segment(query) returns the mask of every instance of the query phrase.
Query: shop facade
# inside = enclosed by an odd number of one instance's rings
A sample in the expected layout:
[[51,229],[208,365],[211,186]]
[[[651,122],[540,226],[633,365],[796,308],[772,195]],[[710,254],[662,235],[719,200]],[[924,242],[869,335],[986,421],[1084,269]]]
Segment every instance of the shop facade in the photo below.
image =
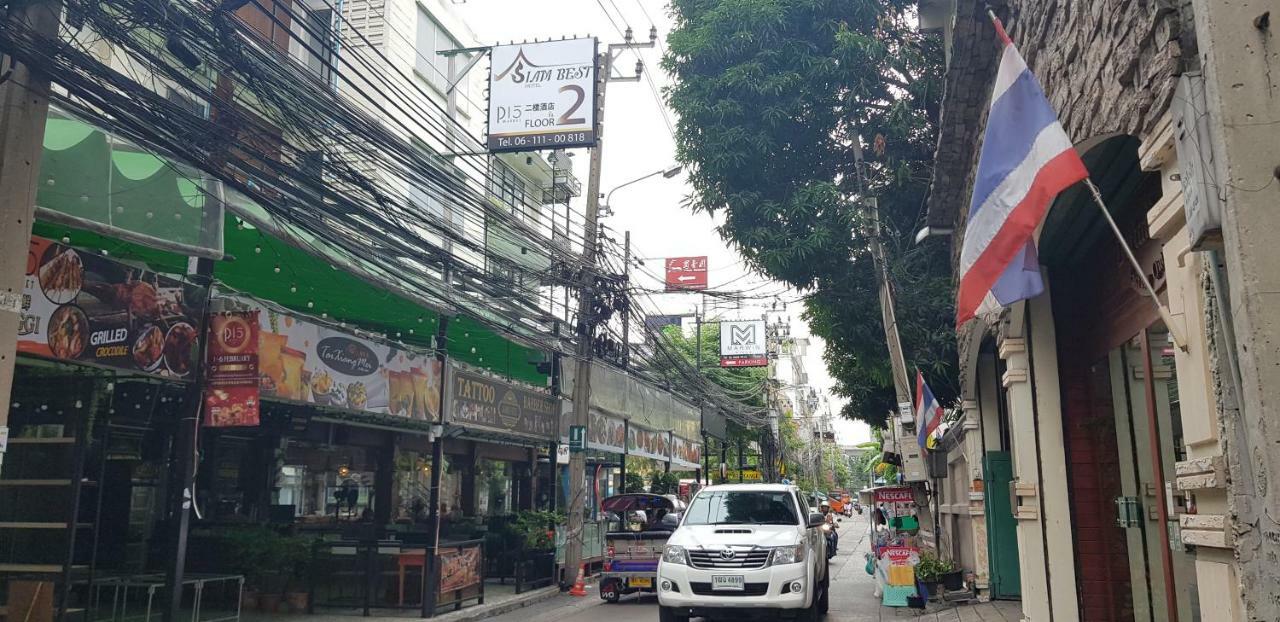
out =
[[[1245,79],[1232,92],[1217,86],[1250,62],[1248,26],[1228,29],[1218,4],[1193,2],[1174,8],[1099,13],[1049,10],[1039,2],[1012,3],[1000,12],[1075,143],[1123,238],[1158,294],[1153,301],[1135,275],[1116,238],[1084,187],[1071,188],[1056,199],[1036,239],[1047,292],[1010,308],[998,322],[967,325],[960,333],[964,417],[950,450],[967,461],[971,512],[981,499],[983,520],[969,525],[975,550],[986,538],[986,572],[995,597],[1014,560],[1025,613],[1032,620],[1236,620],[1273,618],[1264,564],[1241,546],[1258,540],[1257,528],[1239,524],[1258,506],[1237,501],[1262,490],[1237,488],[1236,477],[1250,478],[1267,469],[1247,454],[1252,423],[1265,412],[1264,392],[1235,372],[1256,360],[1257,335],[1235,327],[1257,318],[1241,301],[1257,266],[1271,261],[1271,253],[1230,224],[1250,219],[1256,208],[1252,194],[1206,189],[1199,181],[1223,175],[1222,161],[1234,161],[1242,175],[1257,143],[1221,120],[1233,114],[1263,114]],[[983,7],[957,7],[940,12],[949,47],[946,106],[928,225],[962,234],[978,136],[998,52]],[[1015,521],[1016,557],[995,527],[1009,516]],[[952,508],[961,503],[963,487],[952,483]],[[1205,201],[1221,213],[1205,221]],[[1156,303],[1167,309],[1168,323],[1157,312]]]

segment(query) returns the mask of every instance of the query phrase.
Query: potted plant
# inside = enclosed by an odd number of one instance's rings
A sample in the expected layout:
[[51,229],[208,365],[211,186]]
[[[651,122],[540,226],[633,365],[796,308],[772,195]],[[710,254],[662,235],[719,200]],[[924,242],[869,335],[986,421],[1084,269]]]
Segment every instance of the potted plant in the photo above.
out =
[[640,474],[633,471],[628,471],[625,477],[623,489],[623,493],[641,493],[645,492],[645,484],[644,477]]
[[944,575],[956,571],[956,566],[952,560],[945,560],[930,552],[923,552],[915,568],[916,580],[923,583],[931,596],[940,597],[939,585],[942,583]]
[[281,571],[286,573],[287,579],[285,586],[284,599],[292,613],[309,613],[310,592],[308,586],[312,578],[313,542],[311,538],[302,536],[281,537],[279,548]]
[[949,591],[957,591],[965,589],[965,572],[957,567],[953,565],[953,569],[943,574],[941,578],[944,588]]
[[275,534],[262,526],[234,528],[222,533],[219,539],[219,556],[226,571],[245,576],[245,585],[242,597],[242,608],[249,610],[255,610],[261,608],[261,594],[266,587],[267,565],[271,537]]

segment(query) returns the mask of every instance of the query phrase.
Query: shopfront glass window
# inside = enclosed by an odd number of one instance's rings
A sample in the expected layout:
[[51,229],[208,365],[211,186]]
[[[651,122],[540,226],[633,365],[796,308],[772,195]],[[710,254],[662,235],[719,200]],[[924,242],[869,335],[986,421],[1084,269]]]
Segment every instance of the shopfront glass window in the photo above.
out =
[[478,516],[502,516],[512,513],[512,466],[510,462],[493,460],[483,460],[477,465],[476,480],[476,511]]

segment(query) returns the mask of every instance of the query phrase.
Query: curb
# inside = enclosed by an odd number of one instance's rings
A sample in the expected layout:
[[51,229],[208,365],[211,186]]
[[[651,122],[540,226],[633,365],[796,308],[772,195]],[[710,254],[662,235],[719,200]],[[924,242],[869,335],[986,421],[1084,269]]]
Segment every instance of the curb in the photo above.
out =
[[483,620],[539,603],[550,599],[560,594],[559,586],[549,586],[544,588],[540,588],[501,602],[488,605],[480,605],[471,607],[458,611],[438,615],[431,619],[442,622],[472,622]]

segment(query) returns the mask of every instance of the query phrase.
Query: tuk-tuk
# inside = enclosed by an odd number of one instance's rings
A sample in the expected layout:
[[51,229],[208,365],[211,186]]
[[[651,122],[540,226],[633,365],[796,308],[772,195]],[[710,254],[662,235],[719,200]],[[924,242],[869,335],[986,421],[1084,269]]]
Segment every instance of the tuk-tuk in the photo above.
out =
[[837,514],[847,514],[846,511],[845,499],[841,491],[833,491],[828,494],[828,503],[831,510]]
[[599,585],[600,598],[614,604],[624,595],[639,592],[655,592],[657,567],[667,540],[678,525],[680,514],[686,505],[675,496],[643,493],[632,493],[605,498],[600,507],[609,516],[602,578]]

